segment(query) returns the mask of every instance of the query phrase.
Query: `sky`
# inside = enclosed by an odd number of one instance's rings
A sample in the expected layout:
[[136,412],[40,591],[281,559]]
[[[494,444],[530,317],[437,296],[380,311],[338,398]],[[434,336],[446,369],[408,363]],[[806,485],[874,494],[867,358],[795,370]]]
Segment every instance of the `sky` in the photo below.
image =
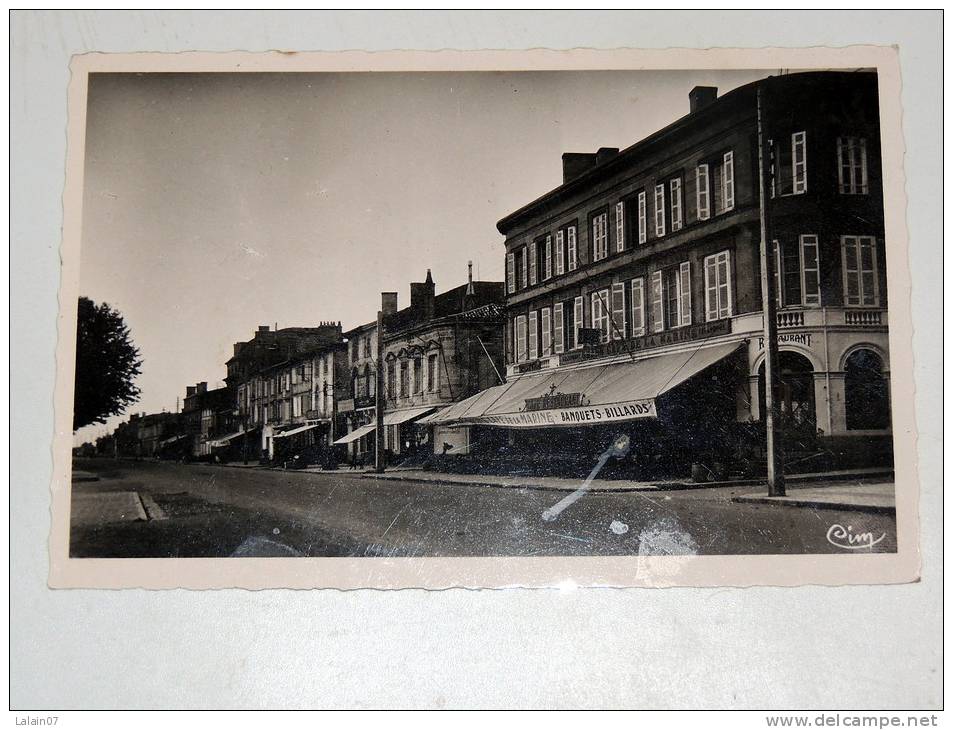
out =
[[[206,380],[211,388],[221,385],[234,342],[251,339],[258,325],[307,326],[325,320],[341,321],[344,330],[375,319],[382,291],[398,291],[400,307],[409,305],[409,285],[431,269],[438,293],[466,282],[468,260],[473,260],[475,279],[503,281],[504,247],[495,222],[562,183],[562,152],[593,152],[600,147],[627,147],[688,113],[688,93],[695,85],[716,86],[721,94],[771,72],[751,71],[591,71],[587,72],[92,74],[89,85],[79,293],[120,310],[145,361],[137,382],[143,394],[131,412],[174,411],[187,385]],[[77,431],[74,442],[95,439],[128,416]]]

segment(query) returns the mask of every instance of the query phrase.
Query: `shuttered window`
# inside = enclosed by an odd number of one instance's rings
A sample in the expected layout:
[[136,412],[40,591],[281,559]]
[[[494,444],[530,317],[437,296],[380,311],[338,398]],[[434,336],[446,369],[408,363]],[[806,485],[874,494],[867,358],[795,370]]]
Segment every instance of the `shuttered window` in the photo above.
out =
[[624,202],[620,201],[616,204],[615,210],[616,220],[615,230],[616,236],[616,249],[618,253],[624,251],[625,230],[624,217]]
[[793,194],[800,194],[807,191],[806,133],[802,131],[792,134],[792,160],[793,190]]
[[555,253],[555,272],[557,276],[564,274],[565,270],[565,254],[564,231],[560,230],[556,232]]
[[516,289],[514,253],[508,253],[506,256],[507,287],[507,289],[509,294],[513,294]]
[[528,260],[529,258],[528,253],[528,249],[525,245],[521,250],[520,285],[524,290],[527,286]]
[[539,247],[537,242],[534,242],[529,245],[529,283],[531,286],[537,284],[537,269],[538,251]]
[[709,168],[707,164],[701,164],[696,169],[696,201],[698,220],[708,220],[710,216]]
[[722,188],[723,208],[725,211],[732,210],[734,206],[735,191],[734,186],[733,151],[727,151],[723,157],[722,182]]
[[679,268],[679,321],[682,326],[690,325],[692,321],[691,310],[691,289],[690,266],[690,262],[683,262]]
[[662,271],[656,271],[652,273],[650,297],[651,301],[652,327],[652,332],[661,332],[664,328],[664,308],[662,286]]
[[552,340],[551,317],[551,309],[547,307],[540,310],[541,353],[541,357],[546,357],[552,354]]
[[516,319],[516,362],[522,362],[527,360],[527,338],[526,315],[519,315]]
[[647,240],[647,204],[645,190],[638,193],[638,236],[639,244],[644,244]]
[[867,236],[841,236],[844,279],[844,301],[847,306],[879,306],[879,289],[877,277],[877,252],[874,238]]
[[661,237],[665,235],[666,231],[665,214],[665,185],[656,185],[655,190],[655,232],[657,237]]
[[577,267],[577,253],[576,230],[576,226],[570,226],[567,230],[568,263],[568,271],[574,271]]
[[852,137],[838,137],[837,142],[838,172],[839,192],[843,194],[868,194],[866,140],[862,138]]
[[604,289],[591,294],[592,328],[600,330],[600,341],[604,343],[609,341],[610,335],[610,314],[609,289]]
[[529,311],[529,332],[528,336],[529,350],[529,359],[532,360],[539,358],[538,345],[538,315],[536,311]]
[[602,213],[593,217],[591,225],[593,261],[598,261],[604,258],[608,255],[608,244],[607,213]]
[[550,279],[552,276],[552,235],[547,235],[545,239],[544,256],[544,279]]
[[706,321],[714,321],[732,316],[731,294],[730,251],[724,251],[706,257],[704,261],[705,273],[706,313]]
[[683,224],[682,215],[682,198],[681,179],[675,178],[670,181],[670,199],[671,223],[671,231],[674,232],[680,230]]
[[820,275],[818,241],[817,236],[812,234],[800,235],[800,242],[801,286],[804,306],[815,306],[820,304]]
[[574,299],[573,320],[573,349],[581,347],[579,330],[584,326],[583,297],[579,296]]
[[616,340],[624,339],[626,336],[626,318],[625,295],[625,282],[617,282],[612,284],[612,295],[611,304],[612,308],[611,339]]
[[563,303],[555,303],[553,310],[553,353],[560,354],[564,352],[564,324]]
[[645,320],[644,279],[640,277],[631,281],[630,288],[631,322],[631,336],[636,337],[642,336],[646,334]]

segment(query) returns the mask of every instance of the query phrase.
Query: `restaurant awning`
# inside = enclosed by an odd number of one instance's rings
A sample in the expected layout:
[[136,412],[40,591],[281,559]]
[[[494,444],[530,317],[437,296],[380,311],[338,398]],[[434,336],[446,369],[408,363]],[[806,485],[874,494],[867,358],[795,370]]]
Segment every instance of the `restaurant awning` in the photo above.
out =
[[551,372],[525,376],[481,392],[447,408],[427,420],[431,424],[460,423],[510,428],[573,427],[657,417],[655,399],[730,355],[741,346],[735,342],[636,360],[584,367],[556,369]]
[[275,434],[274,438],[277,439],[299,434],[315,428],[323,424],[307,424],[290,430]]
[[399,410],[385,413],[384,422],[385,426],[397,425],[414,420],[422,416],[429,414],[435,410],[435,406],[422,407]]
[[360,427],[333,442],[333,444],[345,444],[350,443],[376,430],[376,424],[368,424]]
[[211,448],[226,446],[233,440],[243,435],[244,432],[238,431],[208,442],[208,446]]
[[175,443],[190,436],[187,434],[182,434],[160,441],[158,446],[163,447]]

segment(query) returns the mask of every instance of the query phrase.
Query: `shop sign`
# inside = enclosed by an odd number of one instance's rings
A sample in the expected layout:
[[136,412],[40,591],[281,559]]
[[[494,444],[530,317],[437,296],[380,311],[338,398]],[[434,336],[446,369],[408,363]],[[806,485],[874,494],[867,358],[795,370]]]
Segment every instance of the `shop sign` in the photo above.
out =
[[514,369],[519,374],[540,370],[542,366],[542,360],[535,360],[530,362],[517,364]]
[[[806,347],[811,348],[812,344],[812,333],[789,333],[785,334],[777,334],[777,340],[779,345],[788,344],[798,344]],[[760,336],[759,341],[759,349],[764,349],[764,338]]]
[[544,410],[528,410],[513,414],[488,415],[476,418],[467,423],[510,428],[567,427],[595,425],[657,417],[654,398],[633,401],[565,408],[552,408]]
[[627,354],[731,333],[731,320],[727,318],[685,327],[680,327],[631,339],[615,340],[562,354],[560,358],[560,365],[585,360]]
[[574,408],[583,405],[583,393],[552,393],[546,395],[534,398],[529,398],[525,400],[525,411],[535,411],[568,408]]
[[353,412],[355,409],[355,399],[343,399],[338,401],[338,412],[342,414]]

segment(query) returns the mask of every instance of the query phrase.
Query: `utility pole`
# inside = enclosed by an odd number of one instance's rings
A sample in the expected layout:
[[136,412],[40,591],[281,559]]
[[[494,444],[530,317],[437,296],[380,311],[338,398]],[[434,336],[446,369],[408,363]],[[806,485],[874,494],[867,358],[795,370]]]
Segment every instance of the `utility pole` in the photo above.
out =
[[384,391],[383,356],[383,339],[382,335],[383,325],[383,309],[377,312],[376,345],[377,345],[376,368],[375,413],[376,422],[375,443],[375,473],[381,473],[385,472],[384,433]]
[[778,357],[776,295],[774,284],[775,274],[775,262],[771,242],[768,210],[767,179],[765,172],[765,147],[763,90],[766,80],[758,83],[757,94],[758,160],[759,168],[761,286],[763,309],[763,318],[765,390],[765,412],[763,416],[766,429],[767,477],[769,496],[784,496],[783,451],[780,432],[778,428],[779,413],[776,400],[778,380]]

